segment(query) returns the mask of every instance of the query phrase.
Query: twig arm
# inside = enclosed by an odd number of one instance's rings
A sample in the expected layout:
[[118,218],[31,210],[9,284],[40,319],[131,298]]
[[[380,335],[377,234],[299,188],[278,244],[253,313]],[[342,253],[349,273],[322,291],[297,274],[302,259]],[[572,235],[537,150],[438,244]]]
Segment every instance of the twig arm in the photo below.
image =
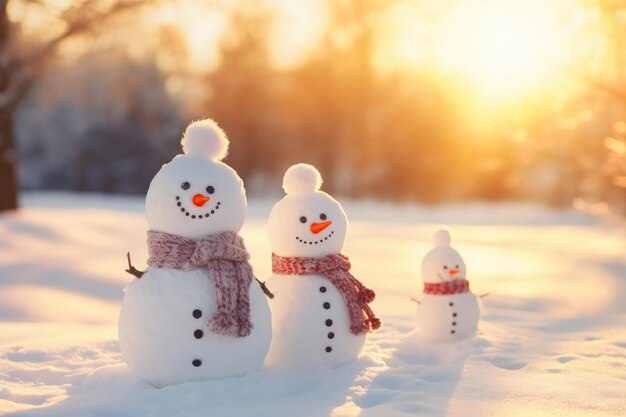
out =
[[132,265],[130,256],[130,252],[127,252],[128,267],[129,268],[124,271],[138,278],[141,278],[144,274],[144,272],[138,270]]
[[254,279],[257,281],[265,295],[269,298],[272,299],[274,298],[274,294],[268,289],[265,283],[266,282],[262,282],[257,278]]

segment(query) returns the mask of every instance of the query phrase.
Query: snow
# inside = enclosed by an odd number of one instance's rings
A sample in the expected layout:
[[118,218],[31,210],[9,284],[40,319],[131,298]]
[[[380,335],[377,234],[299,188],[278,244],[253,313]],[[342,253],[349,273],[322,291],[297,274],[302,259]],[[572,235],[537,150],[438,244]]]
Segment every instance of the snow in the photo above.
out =
[[[146,257],[143,200],[139,198],[53,193],[24,195],[24,210],[0,216],[0,414],[16,416],[278,416],[464,416],[622,416],[626,414],[626,247],[624,230],[572,211],[557,211],[524,204],[466,204],[437,207],[397,206],[372,202],[350,202],[343,205],[351,221],[345,251],[352,258],[354,275],[379,293],[372,307],[384,322],[382,329],[369,336],[360,359],[335,369],[297,370],[269,368],[238,378],[182,384],[157,390],[131,375],[121,360],[116,325],[124,285],[132,278],[124,272],[126,251],[130,249],[135,266],[143,269]],[[415,330],[416,307],[409,298],[420,294],[420,261],[432,245],[432,234],[440,224],[447,224],[467,264],[468,276],[476,293],[491,292],[483,301],[483,315],[476,338],[452,344],[425,343]],[[258,276],[270,276],[270,249],[265,227],[273,200],[250,200],[250,218],[242,231]]]

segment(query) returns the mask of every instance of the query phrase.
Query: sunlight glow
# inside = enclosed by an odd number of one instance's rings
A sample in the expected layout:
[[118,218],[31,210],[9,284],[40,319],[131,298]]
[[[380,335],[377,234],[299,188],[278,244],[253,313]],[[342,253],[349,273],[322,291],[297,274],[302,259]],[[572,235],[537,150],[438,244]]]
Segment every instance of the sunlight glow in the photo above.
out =
[[571,11],[579,12],[581,8],[574,3],[566,5],[552,1],[532,0],[522,2],[513,0],[476,0],[441,3],[437,10],[426,10],[421,6],[405,3],[394,8],[388,13],[386,25],[377,46],[381,49],[377,64],[385,71],[392,71],[399,65],[413,71],[426,69],[467,86],[476,97],[489,102],[508,102],[528,93],[536,92],[558,77],[562,77],[566,68],[582,58],[583,42],[576,41],[575,25],[568,25],[563,22]]
[[565,35],[558,25],[554,10],[550,8],[550,2],[542,1],[489,1],[477,3],[465,3],[446,19],[440,50],[440,61],[445,70],[451,70],[469,78],[476,88],[487,97],[507,98],[536,87],[547,81],[562,65],[565,57],[562,48]]
[[314,0],[302,0],[295,2],[282,2],[278,0],[273,0],[269,3],[275,5],[277,12],[276,26],[271,35],[271,54],[275,65],[279,68],[288,68],[302,62],[315,47],[322,37],[326,24],[327,17],[324,3]]
[[188,1],[184,1],[176,4],[164,4],[149,12],[147,25],[157,22],[161,25],[170,25],[179,29],[185,41],[188,54],[188,64],[194,71],[206,71],[211,70],[216,66],[218,59],[218,42],[228,23],[226,17],[218,10],[207,9],[205,4]]
[[[441,2],[414,2],[400,0],[380,8],[380,12],[365,23],[356,19],[354,25],[364,24],[372,33],[371,58],[375,70],[384,77],[388,75],[403,74],[410,80],[412,75],[426,73],[439,80],[467,112],[473,128],[489,129],[489,122],[501,114],[510,115],[523,112],[523,100],[557,101],[556,94],[566,96],[576,90],[582,76],[571,75],[584,62],[586,68],[606,65],[604,39],[598,27],[591,28],[597,19],[591,7],[585,7],[581,0],[562,2],[555,0],[449,0]],[[156,50],[167,54],[166,48],[159,43],[160,30],[165,26],[180,34],[182,53],[167,61],[197,74],[214,70],[219,64],[219,45],[228,34],[231,22],[228,18],[238,6],[225,3],[209,8],[205,3],[186,0],[177,3],[163,3],[138,13],[137,30],[142,31],[142,42],[129,42],[127,47],[134,57]],[[342,36],[350,31],[329,31],[332,17],[328,3],[309,0],[298,2],[286,2],[279,0],[264,0],[268,12],[268,49],[272,65],[279,70],[288,70],[300,64],[329,43],[342,43]],[[41,36],[40,26],[61,30],[59,25],[44,24],[42,14],[33,9],[25,26],[33,36]],[[62,51],[67,58],[82,53],[92,42],[78,39],[63,45]],[[14,6],[11,12],[13,19],[22,20],[27,11],[25,6]],[[168,83],[171,91],[181,91],[175,80]],[[70,0],[55,0],[60,4]]]

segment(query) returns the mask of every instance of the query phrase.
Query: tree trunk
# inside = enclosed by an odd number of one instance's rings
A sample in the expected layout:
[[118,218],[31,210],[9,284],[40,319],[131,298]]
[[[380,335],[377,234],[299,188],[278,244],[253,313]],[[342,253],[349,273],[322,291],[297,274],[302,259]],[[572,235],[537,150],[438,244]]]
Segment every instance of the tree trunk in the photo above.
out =
[[[0,212],[9,210],[13,210],[17,208],[17,197],[16,168],[17,154],[15,146],[13,127],[13,119],[15,115],[14,107],[6,103],[0,111]],[[8,49],[10,45],[11,25],[8,18],[7,9],[8,0],[0,0],[0,48],[3,58],[6,58]],[[6,95],[9,85],[11,74],[9,70],[4,63],[0,69],[0,91]]]
[[0,212],[8,210],[13,210],[17,208],[17,177],[16,173],[17,157],[17,151],[15,146],[13,126],[14,111],[4,111],[0,113]]

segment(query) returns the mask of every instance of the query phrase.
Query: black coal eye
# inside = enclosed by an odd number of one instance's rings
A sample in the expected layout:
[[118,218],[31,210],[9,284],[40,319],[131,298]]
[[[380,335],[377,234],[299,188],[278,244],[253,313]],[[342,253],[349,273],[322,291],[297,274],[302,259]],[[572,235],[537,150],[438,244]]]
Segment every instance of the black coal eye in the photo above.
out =
[[449,268],[446,266],[444,266],[443,269],[446,270]]
[[303,217],[300,217],[300,221],[301,223],[305,223],[307,222],[307,218],[305,216],[301,216]]
[[212,186],[208,186],[207,185],[206,190],[208,194],[213,194],[215,192],[215,188]]
[[326,214],[322,213],[321,215],[320,213],[320,219],[322,220],[326,220],[327,218]]
[[190,183],[186,181],[181,184],[181,188],[184,190],[188,190],[190,187]]
[[459,269],[459,265],[457,265],[456,264],[455,269]]

